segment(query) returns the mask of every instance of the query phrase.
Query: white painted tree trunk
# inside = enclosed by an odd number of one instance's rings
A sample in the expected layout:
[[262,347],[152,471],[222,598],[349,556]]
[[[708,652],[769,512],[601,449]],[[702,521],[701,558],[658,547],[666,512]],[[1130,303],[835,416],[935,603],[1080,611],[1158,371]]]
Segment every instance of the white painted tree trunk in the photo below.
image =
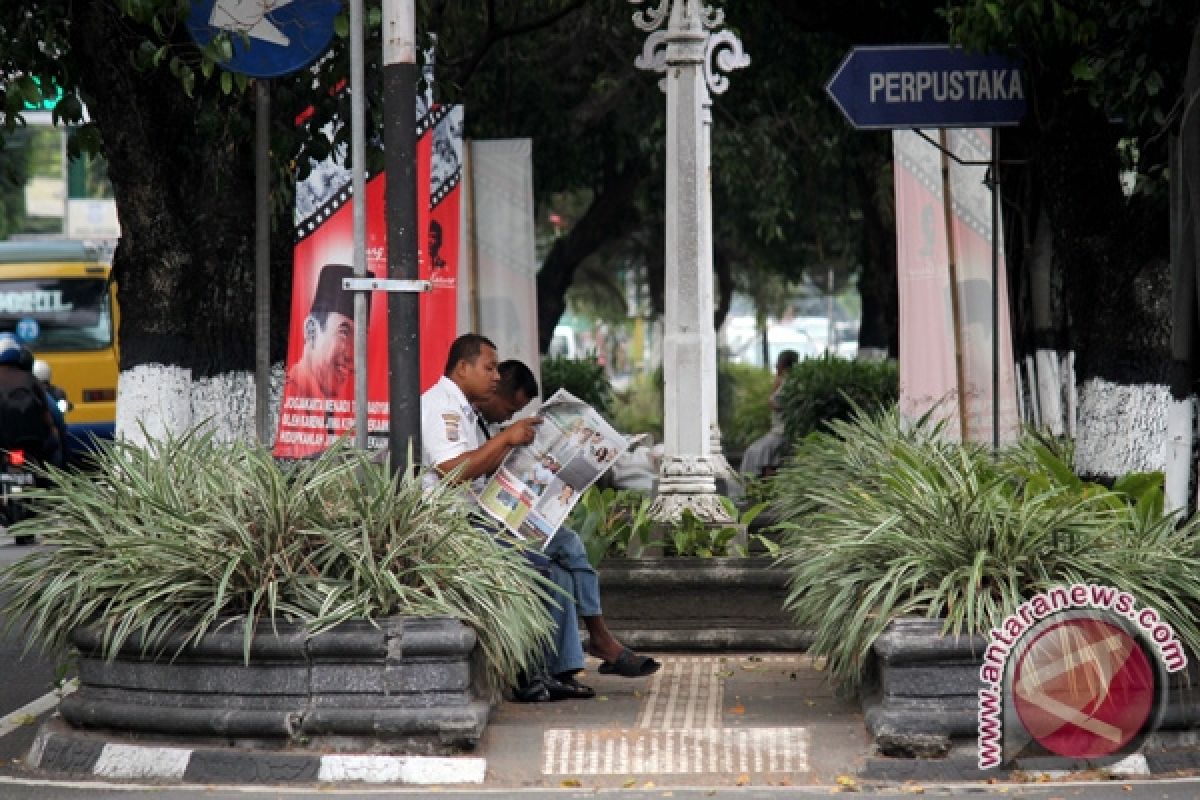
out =
[[1075,454],[1075,467],[1077,472],[1084,475],[1117,477],[1132,471],[1164,470],[1166,465],[1164,443],[1166,439],[1169,412],[1172,403],[1169,388],[1163,384],[1121,385],[1094,377],[1078,388],[1078,425]]
[[[219,442],[253,441],[255,436],[255,375],[248,371],[229,372],[213,377],[194,379],[190,371],[180,367],[150,364],[123,371],[119,374],[116,436],[137,444],[182,434],[196,428],[212,431]],[[283,379],[283,366],[277,363],[272,370],[271,402],[268,417],[268,445],[272,445],[277,424]]]

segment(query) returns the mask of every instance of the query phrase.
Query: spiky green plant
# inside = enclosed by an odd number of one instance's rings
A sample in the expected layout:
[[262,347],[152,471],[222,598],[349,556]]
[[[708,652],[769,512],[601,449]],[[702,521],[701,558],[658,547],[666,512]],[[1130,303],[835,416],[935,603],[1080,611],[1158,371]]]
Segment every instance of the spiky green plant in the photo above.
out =
[[108,654],[133,635],[155,649],[168,635],[182,633],[191,642],[218,626],[241,625],[247,651],[256,628],[273,620],[300,622],[314,635],[350,618],[370,619],[393,614],[455,616],[474,626],[494,680],[511,680],[549,640],[552,625],[544,604],[552,589],[515,549],[504,547],[471,527],[458,491],[446,485],[425,492],[413,470],[390,471],[366,454],[339,443],[312,461],[281,465],[261,446],[218,443],[211,435],[193,433],[140,446],[123,441],[102,444],[93,470],[77,474],[51,470],[50,487],[35,492],[36,515],[22,524],[23,530],[40,535],[47,547],[16,562],[0,578],[7,599],[2,612],[23,626],[32,641],[59,647],[77,625],[100,625]]
[[1200,562],[1195,519],[1179,524],[1177,517],[1143,513],[1103,493],[1077,494],[1058,483],[1031,480],[1013,468],[1013,460],[995,458],[984,448],[946,443],[926,421],[906,429],[894,410],[870,414],[859,411],[852,421],[831,423],[829,432],[810,435],[801,444],[792,465],[775,477],[775,504],[787,530],[782,559],[793,571],[786,606],[800,625],[816,632],[810,653],[827,657],[831,676],[848,690],[858,688],[874,639],[897,617],[913,615],[944,619],[946,633],[986,633],[1033,594],[1060,585],[1089,581],[1127,590],[1144,605],[1155,606],[1193,653],[1200,647]]

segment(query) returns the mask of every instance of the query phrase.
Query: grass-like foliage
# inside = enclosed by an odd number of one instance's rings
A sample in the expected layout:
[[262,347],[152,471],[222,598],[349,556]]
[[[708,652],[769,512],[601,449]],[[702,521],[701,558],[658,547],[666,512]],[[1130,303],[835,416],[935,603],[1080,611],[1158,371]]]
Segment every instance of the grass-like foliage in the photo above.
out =
[[102,444],[91,473],[51,472],[51,487],[37,491],[35,516],[22,525],[50,546],[15,563],[0,578],[7,599],[2,611],[45,646],[61,646],[76,626],[99,625],[109,654],[133,636],[154,653],[167,635],[184,634],[191,642],[214,628],[240,624],[248,651],[253,632],[274,620],[300,622],[314,635],[346,620],[400,615],[457,617],[474,626],[493,680],[511,679],[547,641],[552,627],[544,602],[551,590],[516,550],[504,547],[470,527],[459,492],[448,485],[426,493],[412,469],[396,473],[348,445],[336,445],[315,460],[281,465],[261,446],[218,443],[209,435],[194,433],[141,446],[120,442]]
[[996,458],[985,448],[944,442],[936,427],[923,421],[908,428],[895,411],[857,412],[851,421],[832,421],[827,432],[813,434],[800,442],[792,464],[775,477],[774,505],[787,531],[782,559],[793,572],[786,606],[800,626],[816,631],[811,653],[827,657],[831,676],[846,689],[859,687],[871,645],[893,618],[909,615],[944,618],[946,633],[985,633],[1038,591],[1079,582],[1108,585],[1130,592],[1143,606],[1155,607],[1193,653],[1200,652],[1200,557],[1196,521],[1164,515],[1146,476],[1126,481],[1138,494],[1073,482],[1061,461],[1034,438],[1026,438],[1015,450]]

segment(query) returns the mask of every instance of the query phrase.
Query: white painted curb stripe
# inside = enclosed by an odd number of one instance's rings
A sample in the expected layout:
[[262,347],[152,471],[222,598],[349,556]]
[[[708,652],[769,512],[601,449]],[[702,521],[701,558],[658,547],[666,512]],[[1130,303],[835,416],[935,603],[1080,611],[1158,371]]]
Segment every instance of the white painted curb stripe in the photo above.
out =
[[326,755],[321,758],[318,780],[324,782],[352,782],[421,784],[483,783],[486,771],[486,759],[479,758],[423,757],[416,756]]
[[105,777],[116,778],[149,778],[182,779],[187,767],[192,751],[188,749],[172,748],[160,748],[106,743],[93,770],[94,774]]
[[54,709],[62,698],[78,689],[78,679],[73,679],[64,685],[60,691],[50,692],[17,709],[0,719],[0,737],[4,737],[17,729],[30,724],[31,719]]

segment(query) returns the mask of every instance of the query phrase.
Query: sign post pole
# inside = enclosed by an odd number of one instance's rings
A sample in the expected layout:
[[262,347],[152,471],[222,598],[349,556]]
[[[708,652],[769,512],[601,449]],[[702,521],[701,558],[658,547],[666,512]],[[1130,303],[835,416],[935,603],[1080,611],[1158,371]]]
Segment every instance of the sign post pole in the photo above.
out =
[[267,442],[270,377],[270,296],[269,139],[270,103],[270,79],[259,79],[255,86],[256,133],[255,142],[255,326],[256,334],[255,373],[255,422],[256,440],[261,446]]
[[[416,131],[414,121],[417,73],[416,59],[415,10],[413,0],[383,0],[383,94],[385,113],[384,144],[387,178],[385,206],[387,211],[388,279],[415,281],[418,277],[416,175]],[[420,422],[419,295],[407,292],[388,293],[389,427],[389,446],[393,473],[403,468],[410,447],[415,464],[421,459]]]

